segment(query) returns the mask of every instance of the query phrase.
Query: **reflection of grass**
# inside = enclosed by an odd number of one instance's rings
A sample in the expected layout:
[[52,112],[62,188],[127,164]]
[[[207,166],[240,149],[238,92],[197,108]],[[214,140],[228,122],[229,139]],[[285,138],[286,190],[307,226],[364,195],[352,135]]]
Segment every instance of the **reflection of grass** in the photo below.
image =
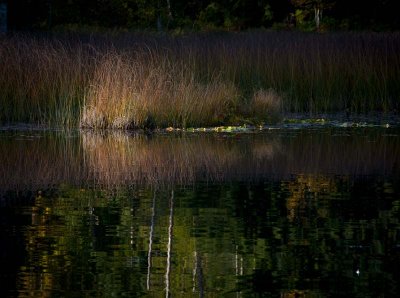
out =
[[[83,147],[86,153],[87,165],[95,180],[109,185],[130,182],[135,182],[155,184],[168,184],[172,183],[185,184],[203,180],[214,181],[223,181],[230,177],[237,176],[241,169],[240,165],[250,162],[248,153],[243,151],[242,144],[233,139],[225,140],[211,136],[177,137],[160,137],[149,139],[143,135],[130,136],[120,133],[115,133],[104,135],[93,133],[84,133],[83,138]],[[254,144],[254,149],[258,158],[271,158],[276,144],[272,143]]]
[[7,139],[3,138],[0,144],[0,190],[19,187],[45,188],[62,183],[82,184],[89,181],[107,187],[135,184],[159,185],[188,184],[205,181],[257,181],[265,179],[288,179],[293,175],[391,175],[398,176],[397,166],[400,162],[400,142],[391,129],[369,129],[370,133],[366,136],[363,130],[352,130],[351,129],[327,129],[322,132],[300,130],[266,132],[261,134],[247,133],[185,133],[147,136],[143,134],[130,135],[119,131],[109,131],[102,133],[90,131],[81,133],[80,140],[61,136],[36,134],[41,137],[19,139],[15,137]]
[[85,170],[80,167],[82,160],[78,138],[69,138],[62,134],[35,132],[21,132],[12,136],[1,135],[0,142],[0,192],[5,189],[32,190],[52,188],[59,184],[66,182],[78,185],[85,176]]
[[322,112],[344,110],[359,112],[398,109],[397,99],[400,94],[400,46],[398,34],[346,33],[330,34],[277,33],[271,32],[253,33],[191,35],[185,36],[130,35],[110,36],[79,36],[61,37],[57,39],[14,36],[0,40],[0,122],[37,122],[71,126],[128,128],[140,126],[181,127],[244,123],[246,119],[256,123],[276,120],[276,115],[282,110],[289,111]]
[[103,184],[115,184],[120,185],[124,183],[169,184],[173,183],[184,184],[202,181],[258,180],[267,177],[287,178],[293,174],[324,175],[338,174],[347,175],[392,174],[400,156],[398,140],[371,131],[369,138],[353,133],[351,138],[339,135],[333,137],[329,134],[323,133],[310,134],[304,133],[294,134],[292,138],[281,137],[275,133],[259,135],[240,135],[186,134],[182,136],[160,136],[149,139],[143,135],[129,136],[123,133],[110,133],[106,134],[88,133],[83,134],[83,148],[88,169],[91,177]]

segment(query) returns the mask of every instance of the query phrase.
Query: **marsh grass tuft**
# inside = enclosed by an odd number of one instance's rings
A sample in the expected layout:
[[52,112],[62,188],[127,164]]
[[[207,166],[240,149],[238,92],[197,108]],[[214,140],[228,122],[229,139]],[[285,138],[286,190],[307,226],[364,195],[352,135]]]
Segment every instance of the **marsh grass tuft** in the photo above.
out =
[[177,127],[227,125],[250,119],[257,122],[276,121],[278,113],[293,112],[319,113],[345,111],[360,113],[399,110],[400,84],[400,35],[396,33],[332,33],[326,34],[291,32],[247,32],[243,33],[196,34],[177,36],[150,34],[92,35],[46,36],[18,35],[0,39],[0,123],[32,122],[71,127],[80,126],[94,128]]
[[224,121],[236,104],[238,93],[237,89],[231,82],[224,82],[218,78],[213,78],[208,84],[197,81],[190,72],[156,56],[151,53],[141,52],[138,57],[132,57],[126,54],[115,53],[102,58],[98,65],[87,93],[80,123],[81,127],[102,128],[131,128],[155,126],[166,127],[170,126],[181,127],[219,124]]

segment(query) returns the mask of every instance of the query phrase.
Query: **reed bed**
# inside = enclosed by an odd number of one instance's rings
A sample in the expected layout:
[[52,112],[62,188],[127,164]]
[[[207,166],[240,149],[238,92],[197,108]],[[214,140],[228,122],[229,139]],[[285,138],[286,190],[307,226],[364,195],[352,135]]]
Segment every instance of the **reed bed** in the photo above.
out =
[[208,126],[226,124],[240,124],[249,120],[255,124],[276,121],[284,112],[325,113],[343,111],[360,113],[398,111],[400,91],[400,35],[396,33],[331,33],[269,32],[246,32],[242,33],[200,33],[176,36],[159,34],[74,35],[42,36],[17,35],[0,39],[0,122],[34,122],[69,127],[112,128]]
[[0,40],[0,117],[1,122],[8,122],[41,123],[71,127],[77,125],[82,101],[91,71],[89,53],[80,44],[73,47],[60,41],[22,37],[16,37],[8,39]]

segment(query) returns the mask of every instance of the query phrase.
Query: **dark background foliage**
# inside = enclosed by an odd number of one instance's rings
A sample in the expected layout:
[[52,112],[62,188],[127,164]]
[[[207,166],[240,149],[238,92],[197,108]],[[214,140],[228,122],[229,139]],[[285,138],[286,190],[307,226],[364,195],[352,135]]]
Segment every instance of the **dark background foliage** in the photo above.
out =
[[[12,30],[41,30],[71,28],[115,28],[133,30],[141,29],[156,30],[176,29],[195,30],[242,30],[254,28],[293,29],[306,30],[372,30],[376,31],[389,30],[396,30],[400,28],[398,13],[395,7],[396,0],[248,0],[147,0],[1,0],[0,2],[8,2],[8,27]],[[315,10],[318,6],[321,12],[321,24],[318,29],[315,20]]]

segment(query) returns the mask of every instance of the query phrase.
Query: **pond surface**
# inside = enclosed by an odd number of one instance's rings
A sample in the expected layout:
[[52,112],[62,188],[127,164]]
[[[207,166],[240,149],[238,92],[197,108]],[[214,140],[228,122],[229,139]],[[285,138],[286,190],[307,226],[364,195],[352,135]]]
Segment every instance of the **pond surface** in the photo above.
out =
[[243,133],[161,133],[149,135],[137,133],[24,130],[0,130],[0,279],[2,296],[67,297],[101,296],[106,297],[140,296],[163,297],[244,297],[255,296],[278,297],[394,297],[400,294],[400,129],[396,127],[368,127],[351,125],[344,127],[316,127],[285,128]]

